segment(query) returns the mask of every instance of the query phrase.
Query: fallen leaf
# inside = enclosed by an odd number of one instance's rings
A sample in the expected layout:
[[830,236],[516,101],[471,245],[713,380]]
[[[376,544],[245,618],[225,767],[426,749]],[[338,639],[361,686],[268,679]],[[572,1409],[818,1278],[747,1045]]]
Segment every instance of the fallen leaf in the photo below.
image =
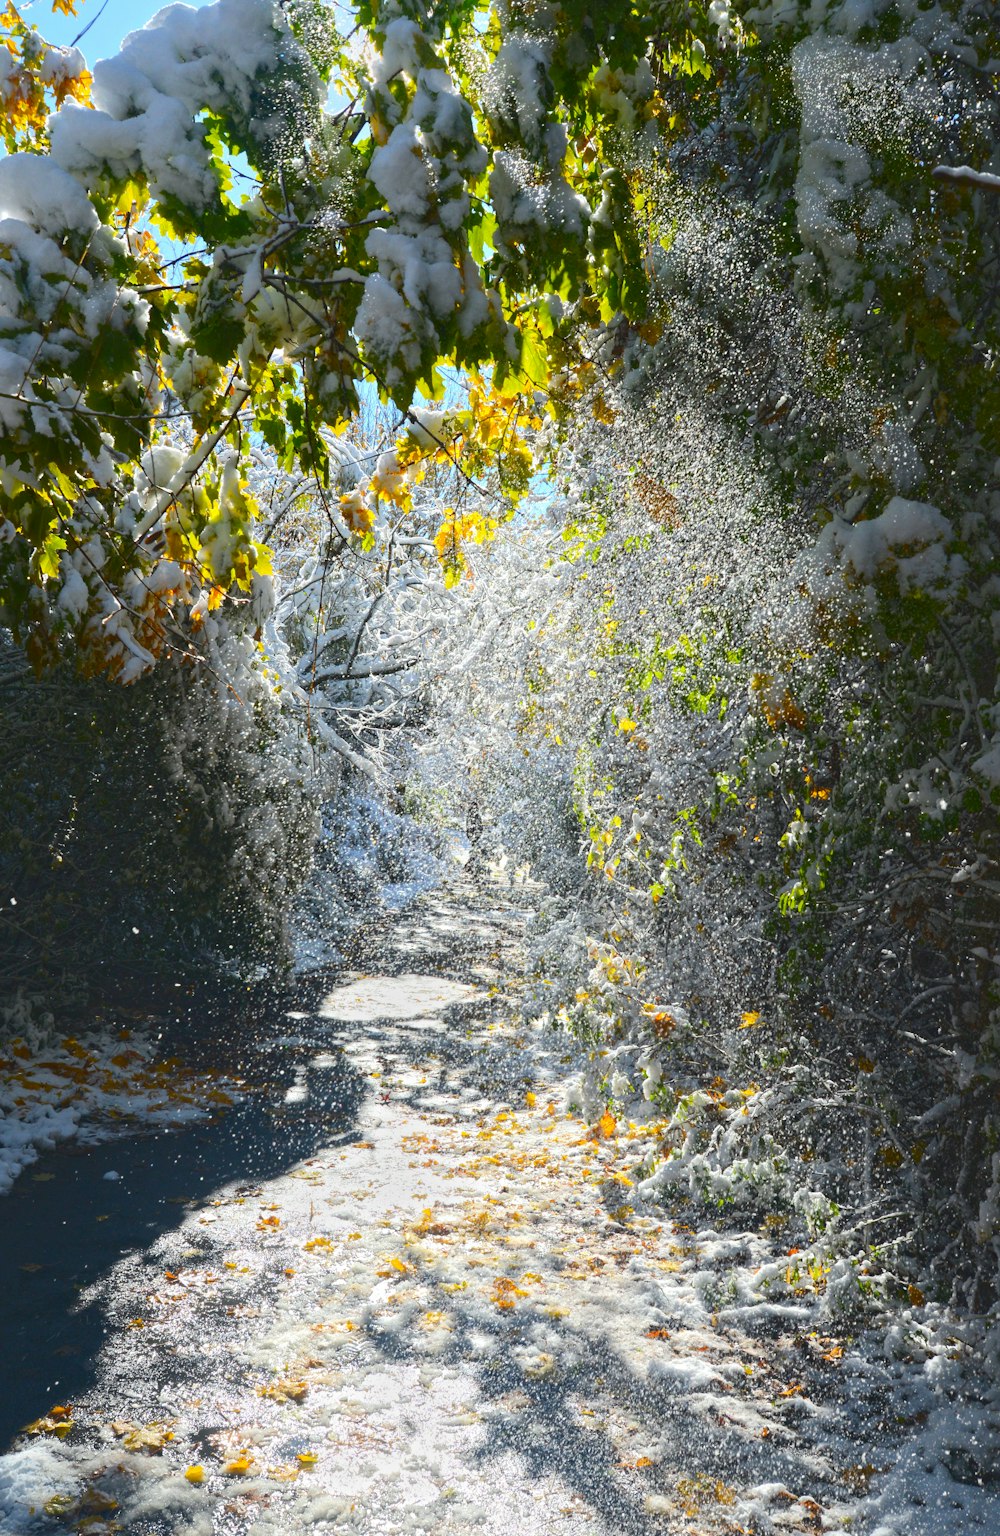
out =
[[308,1385],[305,1381],[285,1379],[280,1380],[257,1387],[256,1391],[258,1396],[280,1403],[301,1401],[308,1391]]
[[73,1420],[70,1416],[70,1407],[57,1407],[48,1414],[43,1416],[24,1427],[24,1433],[34,1436],[46,1434],[51,1434],[61,1439],[65,1438],[72,1430],[74,1426]]
[[515,1306],[515,1297],[526,1297],[529,1293],[517,1286],[515,1282],[507,1277],[499,1277],[494,1281],[492,1299],[500,1310],[512,1310]]
[[330,1238],[323,1236],[317,1236],[306,1241],[303,1247],[304,1251],[311,1253],[332,1251],[334,1245]]
[[128,1421],[114,1421],[111,1425],[112,1432],[120,1439],[127,1450],[134,1451],[149,1451],[155,1454],[161,1453],[165,1445],[173,1441],[175,1437],[170,1423],[156,1422],[141,1426]]
[[253,1468],[253,1459],[247,1452],[243,1452],[223,1465],[224,1473],[231,1476],[244,1475]]
[[318,1457],[312,1452],[304,1452],[298,1454],[296,1457],[297,1462],[304,1467],[312,1467],[316,1465],[318,1461]]
[[277,1481],[290,1482],[296,1480],[301,1469],[298,1465],[290,1463],[283,1463],[267,1469],[268,1477]]
[[184,1475],[189,1482],[196,1485],[200,1484],[204,1481],[205,1473],[203,1466],[199,1464],[192,1464],[186,1468]]

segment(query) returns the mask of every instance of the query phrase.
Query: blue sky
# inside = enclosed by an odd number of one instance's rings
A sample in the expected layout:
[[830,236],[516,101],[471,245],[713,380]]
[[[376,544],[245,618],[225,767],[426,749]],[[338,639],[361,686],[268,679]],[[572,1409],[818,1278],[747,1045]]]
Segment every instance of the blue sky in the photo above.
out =
[[[74,17],[51,12],[51,0],[35,0],[30,4],[23,4],[19,7],[23,16],[50,42],[66,46],[90,23],[94,23],[78,45],[90,64],[116,52],[121,41],[127,33],[142,26],[164,6],[165,0],[108,0],[100,16],[101,0],[82,0]],[[198,9],[207,0],[185,0]]]

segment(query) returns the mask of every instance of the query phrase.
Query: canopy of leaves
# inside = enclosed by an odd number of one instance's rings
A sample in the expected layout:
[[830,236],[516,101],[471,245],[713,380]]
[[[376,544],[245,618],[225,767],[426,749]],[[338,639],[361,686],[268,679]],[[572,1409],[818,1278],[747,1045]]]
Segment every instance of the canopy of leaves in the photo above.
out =
[[[496,389],[514,414],[559,409],[552,376],[577,361],[580,326],[618,312],[641,319],[648,291],[642,239],[627,164],[657,137],[660,102],[647,56],[649,26],[627,6],[554,10],[362,5],[350,40],[338,36],[331,11],[315,0],[220,0],[196,12],[166,10],[93,70],[93,88],[76,52],[49,48],[10,7],[0,22],[11,65],[0,82],[9,111],[7,158],[0,162],[0,420],[5,438],[0,497],[0,613],[39,668],[68,652],[85,667],[131,681],[165,652],[186,654],[206,616],[229,597],[260,620],[270,603],[268,553],[256,538],[245,465],[255,442],[328,485],[332,469],[323,429],[337,429],[358,407],[359,389],[375,388],[405,415],[416,397],[440,397],[443,367],[486,370],[483,409],[488,443]],[[504,494],[523,491],[526,473],[503,433],[495,451]],[[455,570],[455,539],[442,538],[446,568]]]

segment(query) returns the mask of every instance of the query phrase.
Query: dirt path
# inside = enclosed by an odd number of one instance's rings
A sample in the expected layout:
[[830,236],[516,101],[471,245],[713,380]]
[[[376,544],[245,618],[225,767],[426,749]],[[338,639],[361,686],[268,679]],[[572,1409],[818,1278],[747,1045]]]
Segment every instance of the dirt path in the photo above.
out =
[[[585,1124],[571,1109],[579,1065],[561,1037],[523,1029],[515,1003],[524,916],[510,892],[490,891],[485,912],[459,889],[424,899],[395,929],[372,974],[345,978],[313,1010],[292,1010],[277,1045],[292,1063],[278,1103],[256,1103],[229,1124],[225,1175],[182,1203],[149,1247],[138,1240],[81,1295],[80,1307],[106,1330],[89,1387],[77,1402],[44,1405],[49,1416],[0,1463],[0,1532],[14,1536],[71,1529],[142,1536],[264,1536],[326,1529],[376,1536],[698,1532],[841,1529],[880,1472],[896,1462],[906,1423],[928,1419],[899,1374],[816,1327],[813,1300],[769,1302],[754,1278],[774,1254],[773,1241],[757,1232],[697,1230],[637,1206],[630,1173],[657,1131],[655,1125]],[[120,1200],[151,1198],[137,1141],[128,1165],[121,1146],[102,1149]],[[955,1483],[941,1504],[954,1529],[995,1529]],[[259,1118],[268,1117],[267,1158],[253,1155]],[[246,1168],[238,1172],[234,1128],[247,1138]]]

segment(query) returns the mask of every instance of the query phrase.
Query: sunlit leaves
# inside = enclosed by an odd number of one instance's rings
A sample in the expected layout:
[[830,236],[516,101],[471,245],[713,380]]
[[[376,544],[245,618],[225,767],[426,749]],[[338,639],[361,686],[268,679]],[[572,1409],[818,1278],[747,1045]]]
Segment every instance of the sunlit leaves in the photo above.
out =
[[126,1420],[116,1420],[111,1423],[112,1431],[119,1439],[126,1450],[133,1451],[144,1451],[154,1454],[160,1454],[166,1446],[175,1440],[174,1425],[175,1421],[155,1422],[145,1425],[136,1424]]
[[71,1405],[66,1404],[54,1406],[44,1415],[25,1426],[24,1433],[33,1436],[51,1435],[59,1439],[64,1439],[72,1432],[74,1425]]
[[466,546],[480,544],[489,539],[494,531],[494,523],[479,512],[473,511],[463,514],[447,507],[443,521],[434,537],[434,546],[442,566],[446,586],[454,586],[468,569]]
[[281,1378],[273,1382],[267,1383],[258,1387],[257,1392],[258,1396],[280,1404],[300,1402],[305,1397],[308,1390],[308,1383],[304,1380]]
[[[8,0],[0,15],[0,45],[9,57],[0,76],[0,139],[8,153],[45,147],[47,140],[47,121],[49,113],[68,99],[83,103],[89,100],[91,77],[78,50],[60,48],[47,44],[30,22],[25,20],[12,0]],[[76,10],[75,0],[55,0],[53,10],[72,15]]]
[[[227,488],[226,453],[245,451],[246,431],[256,429],[282,460],[329,483],[329,463],[318,427],[336,427],[357,408],[359,383],[366,379],[406,408],[417,391],[439,398],[444,364],[491,373],[490,391],[477,382],[448,447],[470,479],[490,478],[502,503],[524,495],[535,467],[532,443],[554,373],[570,378],[578,362],[567,339],[575,327],[643,310],[646,278],[629,187],[609,153],[616,134],[649,128],[656,116],[643,27],[630,12],[584,36],[573,17],[561,18],[540,66],[541,118],[501,109],[493,87],[480,97],[485,71],[508,68],[498,54],[521,45],[459,5],[424,29],[400,22],[389,39],[382,16],[362,14],[361,25],[395,65],[385,76],[375,52],[345,49],[325,12],[301,5],[289,11],[291,36],[275,65],[274,91],[297,102],[294,130],[309,133],[301,154],[274,151],[282,136],[261,137],[222,70],[191,144],[205,158],[206,180],[164,188],[151,143],[125,171],[103,164],[79,170],[104,225],[82,262],[119,286],[115,323],[97,333],[81,322],[67,375],[76,390],[67,408],[59,368],[42,350],[32,361],[33,388],[61,413],[62,479],[55,498],[45,489],[33,434],[52,435],[35,410],[4,473],[22,478],[0,507],[14,533],[4,544],[0,588],[10,622],[40,669],[66,652],[127,682],[178,649],[177,621],[199,634],[209,613],[232,613],[227,597],[255,596],[255,580],[267,576],[266,552],[252,537],[252,515]],[[2,17],[9,51],[21,67],[7,78],[7,147],[44,146],[41,75],[55,103],[86,94],[87,78],[68,57],[63,73],[25,53],[37,48],[12,4]],[[188,414],[194,437],[192,458],[134,518],[119,515],[142,494],[140,458],[160,434],[163,384]],[[344,526],[369,548],[379,505],[411,511],[413,480],[393,467],[339,503]],[[449,583],[467,568],[462,548],[479,535],[456,522],[441,557]],[[320,81],[331,79],[356,108],[349,133],[342,115],[322,117]],[[165,268],[150,229],[204,246]],[[257,179],[256,193],[242,201],[232,166],[243,155]],[[540,192],[547,213],[529,218],[520,188]],[[95,477],[94,465],[111,440],[115,472]],[[553,154],[563,122],[572,127],[561,155]],[[141,291],[135,327],[120,323]],[[372,133],[359,136],[363,106]],[[423,176],[435,196],[417,196]],[[498,201],[502,181],[515,199]],[[585,301],[575,319],[564,308]],[[28,326],[47,319],[25,311]]]

